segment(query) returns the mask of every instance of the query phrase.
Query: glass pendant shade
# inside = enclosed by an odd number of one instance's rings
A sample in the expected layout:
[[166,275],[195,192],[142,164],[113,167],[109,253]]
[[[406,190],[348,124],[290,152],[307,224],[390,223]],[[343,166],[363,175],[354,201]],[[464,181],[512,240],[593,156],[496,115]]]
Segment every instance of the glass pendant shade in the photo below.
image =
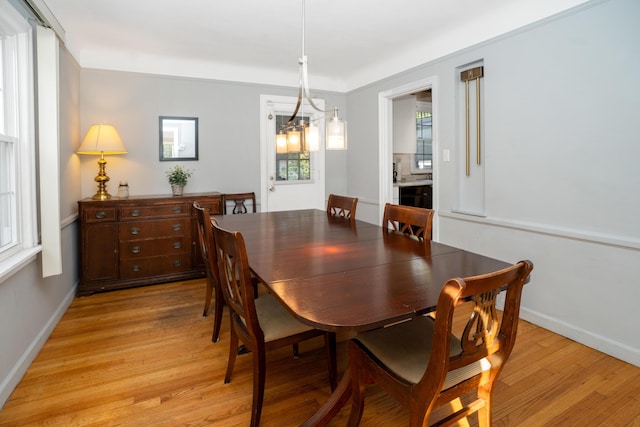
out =
[[320,134],[318,126],[311,122],[305,129],[305,151],[316,152],[314,151],[319,151],[320,145]]
[[280,154],[287,153],[287,135],[281,129],[276,136],[276,153]]
[[337,117],[337,113],[335,116],[330,119],[326,122],[326,150],[345,150],[347,147],[347,135],[346,122]]
[[297,127],[295,127],[287,132],[287,152],[301,152],[301,134]]

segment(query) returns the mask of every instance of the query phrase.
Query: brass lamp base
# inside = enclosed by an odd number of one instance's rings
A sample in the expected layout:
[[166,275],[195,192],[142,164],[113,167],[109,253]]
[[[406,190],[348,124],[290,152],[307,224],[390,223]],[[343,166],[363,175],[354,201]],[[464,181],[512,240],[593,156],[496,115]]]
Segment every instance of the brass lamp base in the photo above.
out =
[[98,161],[99,169],[99,173],[94,179],[98,184],[98,189],[96,193],[92,198],[92,200],[106,200],[111,199],[112,196],[107,192],[106,185],[110,178],[107,176],[105,171],[106,161],[102,155]]

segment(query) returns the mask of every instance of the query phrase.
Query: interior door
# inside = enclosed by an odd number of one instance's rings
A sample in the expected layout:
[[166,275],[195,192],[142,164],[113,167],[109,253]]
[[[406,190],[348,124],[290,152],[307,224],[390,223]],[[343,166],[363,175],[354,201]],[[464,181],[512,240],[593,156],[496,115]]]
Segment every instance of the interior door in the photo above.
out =
[[[325,164],[324,147],[322,143],[320,150],[316,152],[280,154],[276,153],[275,137],[280,123],[287,121],[293,112],[297,101],[297,97],[266,96],[261,95],[261,211],[274,211],[308,209],[312,208],[324,209],[325,197]],[[319,117],[319,113],[306,104],[304,108],[304,117],[314,119]],[[321,141],[324,141],[324,124],[320,120],[317,124],[320,130]],[[319,108],[324,109],[324,100],[313,100]]]

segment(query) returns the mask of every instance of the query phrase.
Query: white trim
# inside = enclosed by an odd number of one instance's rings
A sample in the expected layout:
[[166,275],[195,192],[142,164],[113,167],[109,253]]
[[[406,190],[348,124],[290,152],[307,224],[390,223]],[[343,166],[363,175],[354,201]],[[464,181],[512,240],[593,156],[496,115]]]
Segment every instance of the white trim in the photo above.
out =
[[24,249],[12,255],[0,263],[0,284],[1,284],[17,272],[21,270],[24,266],[34,261],[37,255],[42,249],[40,245],[26,249]]
[[537,223],[496,218],[488,218],[455,212],[438,211],[438,217],[501,227],[516,229],[535,233],[578,240],[630,249],[640,250],[640,239],[636,239],[618,235],[582,230]]
[[[384,206],[387,202],[391,203],[393,199],[392,165],[393,161],[393,99],[427,89],[432,89],[432,111],[433,115],[432,128],[433,175],[434,179],[433,193],[434,209],[437,205],[437,184],[436,180],[438,143],[438,128],[437,124],[439,116],[437,98],[437,77],[433,76],[378,93],[379,115],[378,119],[379,130],[379,224],[382,220]],[[434,231],[434,239],[437,239],[437,227]]]
[[567,323],[539,312],[522,307],[520,313],[520,318],[548,330],[578,342],[587,346],[634,365],[640,368],[640,354],[637,349],[625,345],[619,342],[613,341],[608,338],[601,335],[595,334],[576,325]]
[[47,25],[51,27],[61,40],[64,42],[65,38],[65,30],[43,0],[24,0],[31,8],[37,15],[40,20]]

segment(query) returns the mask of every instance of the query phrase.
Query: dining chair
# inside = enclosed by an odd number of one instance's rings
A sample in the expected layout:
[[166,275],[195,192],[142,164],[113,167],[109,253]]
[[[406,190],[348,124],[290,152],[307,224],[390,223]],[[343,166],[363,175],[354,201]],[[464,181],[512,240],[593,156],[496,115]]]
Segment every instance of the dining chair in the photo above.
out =
[[431,240],[434,211],[430,209],[402,205],[398,205],[387,203],[385,206],[383,218],[383,231],[391,230],[407,234],[422,241],[426,244]]
[[337,386],[336,333],[315,329],[300,322],[292,316],[280,302],[271,294],[262,295],[258,298],[253,298],[251,286],[251,277],[244,239],[240,232],[224,230],[214,219],[212,225],[224,297],[229,308],[231,329],[229,357],[224,382],[229,384],[237,356],[239,341],[253,354],[253,399],[251,415],[251,426],[259,426],[264,394],[266,363],[266,352],[272,349],[290,345],[319,336],[324,336],[326,354],[328,362],[329,380],[332,391]]
[[[441,290],[437,304],[435,319],[428,316],[418,316],[406,322],[360,334],[348,342],[349,362],[352,380],[352,405],[348,426],[357,426],[363,416],[365,383],[375,382],[391,396],[409,409],[409,425],[413,427],[431,425],[451,425],[476,412],[479,426],[487,427],[491,425],[492,394],[498,377],[511,353],[516,338],[522,289],[534,265],[526,260],[501,270],[483,275],[448,280]],[[431,411],[447,403],[453,403],[454,412],[429,425]],[[466,309],[471,314],[461,331],[454,332],[454,311]],[[498,315],[496,308],[496,296],[506,288],[506,293],[502,315]],[[460,398],[473,391],[473,400],[463,406]]]
[[222,195],[223,213],[228,214],[229,205],[233,207],[230,213],[235,214],[244,214],[248,213],[247,202],[251,202],[252,213],[256,213],[256,197],[254,192],[250,192],[246,193],[231,193]]
[[355,222],[356,219],[356,211],[358,200],[358,198],[344,196],[332,194],[330,194],[328,199],[327,208],[327,214],[331,216],[345,217],[345,218]]
[[213,232],[211,222],[210,211],[200,206],[197,202],[193,202],[193,207],[196,213],[198,237],[200,251],[206,270],[207,275],[206,282],[207,284],[203,316],[207,317],[210,306],[212,297],[215,289],[214,324],[212,339],[213,342],[218,342],[224,304],[224,298],[221,290],[218,266],[213,238]]
[[[203,313],[204,318],[208,315],[212,296],[215,296],[214,317],[214,324],[212,336],[212,342],[218,342],[220,332],[225,299],[222,292],[221,283],[212,229],[210,211],[201,207],[197,202],[193,202],[193,206],[196,212],[198,236],[202,257],[205,264],[207,276],[207,289],[205,299],[205,305]],[[259,293],[258,289],[259,279],[252,273],[251,282],[256,299]],[[297,347],[294,347],[294,353],[297,352]]]

